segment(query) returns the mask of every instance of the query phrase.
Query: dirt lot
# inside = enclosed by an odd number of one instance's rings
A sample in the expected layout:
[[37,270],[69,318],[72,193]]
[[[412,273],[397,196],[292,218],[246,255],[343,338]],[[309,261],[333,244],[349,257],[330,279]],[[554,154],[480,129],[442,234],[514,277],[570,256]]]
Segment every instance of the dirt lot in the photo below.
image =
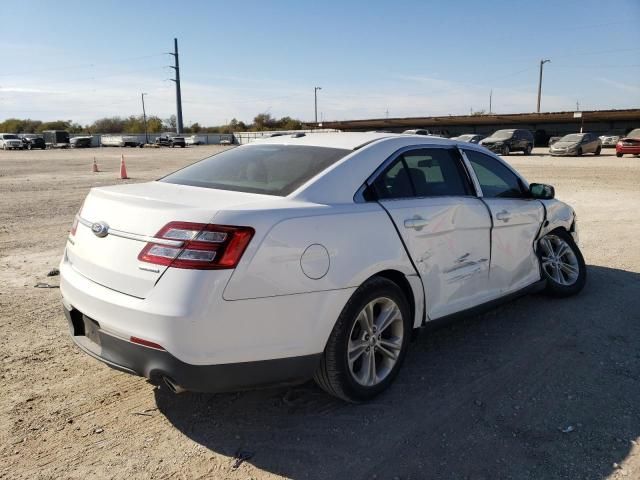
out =
[[[371,403],[354,407],[330,398],[311,383],[293,388],[223,395],[186,394],[175,396],[138,378],[116,372],[79,352],[69,339],[57,289],[33,288],[38,281],[57,285],[59,278],[45,275],[58,264],[73,216],[90,187],[116,183],[120,148],[46,152],[0,152],[0,478],[244,478],[455,479],[640,478],[640,158],[616,158],[607,150],[602,156],[571,159],[515,155],[508,158],[529,180],[554,183],[558,197],[571,203],[578,212],[582,250],[589,266],[588,283],[581,296],[556,301],[542,296],[527,296],[490,313],[425,332],[414,342],[394,388]],[[132,182],[150,180],[209,154],[215,147],[201,147],[178,150],[123,149]],[[94,155],[104,173],[90,173]]]

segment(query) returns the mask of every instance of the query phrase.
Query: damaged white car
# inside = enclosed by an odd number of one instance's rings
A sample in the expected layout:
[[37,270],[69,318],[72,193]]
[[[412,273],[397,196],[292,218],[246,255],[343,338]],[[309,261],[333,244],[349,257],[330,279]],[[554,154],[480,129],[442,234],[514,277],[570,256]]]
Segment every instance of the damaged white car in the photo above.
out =
[[327,392],[352,402],[371,398],[392,384],[409,347],[412,331],[431,321],[473,312],[527,292],[542,290],[557,297],[575,294],[583,288],[587,274],[580,250],[574,209],[554,198],[553,186],[529,183],[504,161],[481,146],[434,137],[371,133],[325,133],[281,136],[227,150],[151,183],[92,188],[74,222],[61,264],[61,292],[73,339],[82,350],[111,366],[167,385],[174,391],[225,391],[314,380]]

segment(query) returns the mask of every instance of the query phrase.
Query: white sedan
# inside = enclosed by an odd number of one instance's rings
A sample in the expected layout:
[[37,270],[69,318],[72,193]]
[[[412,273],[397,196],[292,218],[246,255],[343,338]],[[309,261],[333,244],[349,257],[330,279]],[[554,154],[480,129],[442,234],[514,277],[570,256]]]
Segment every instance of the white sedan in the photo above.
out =
[[303,382],[312,378],[328,392],[349,401],[367,400],[387,388],[397,374],[409,346],[412,331],[429,322],[479,310],[527,292],[542,290],[557,297],[575,294],[583,288],[586,277],[585,263],[579,249],[575,213],[570,206],[554,199],[553,186],[529,183],[505,162],[480,146],[433,137],[374,133],[297,134],[272,138],[225,151],[150,183],[93,188],[75,218],[61,264],[61,292],[73,339],[83,351],[118,369],[164,383],[175,392],[186,390],[215,392]]

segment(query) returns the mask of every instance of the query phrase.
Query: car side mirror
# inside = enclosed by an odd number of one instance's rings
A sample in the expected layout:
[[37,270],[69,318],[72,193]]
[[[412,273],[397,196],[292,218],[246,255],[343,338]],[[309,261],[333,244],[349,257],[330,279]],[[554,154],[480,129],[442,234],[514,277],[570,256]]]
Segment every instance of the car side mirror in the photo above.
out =
[[529,190],[532,198],[539,199],[553,199],[555,196],[555,190],[553,186],[547,184],[533,183],[529,185]]

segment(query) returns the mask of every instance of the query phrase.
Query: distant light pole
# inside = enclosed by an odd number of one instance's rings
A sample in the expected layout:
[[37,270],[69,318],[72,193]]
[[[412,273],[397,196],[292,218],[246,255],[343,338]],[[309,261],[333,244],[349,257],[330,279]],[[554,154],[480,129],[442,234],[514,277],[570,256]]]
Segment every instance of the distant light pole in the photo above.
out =
[[537,113],[540,113],[541,99],[542,78],[543,74],[543,64],[548,63],[552,60],[548,59],[543,59],[541,60],[540,61],[539,82],[538,88],[537,107]]
[[317,91],[322,89],[322,87],[320,87],[316,86],[315,88],[314,86],[314,96],[315,116],[315,122],[317,125],[318,121],[318,116],[317,97]]
[[142,104],[143,112],[143,118],[145,133],[145,143],[147,144],[149,143],[147,126],[146,113],[144,100],[144,96],[149,94],[147,93],[141,93]]
[[492,112],[492,89],[490,90],[489,101],[489,114],[493,113]]

